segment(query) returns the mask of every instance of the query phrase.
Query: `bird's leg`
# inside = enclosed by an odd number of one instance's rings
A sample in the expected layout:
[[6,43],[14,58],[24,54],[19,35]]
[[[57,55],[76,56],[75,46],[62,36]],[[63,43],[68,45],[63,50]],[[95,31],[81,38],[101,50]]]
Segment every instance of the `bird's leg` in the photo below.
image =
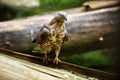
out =
[[44,63],[48,64],[48,60],[49,62],[50,60],[45,52],[45,55],[43,59],[43,63]]
[[60,48],[62,47],[58,47],[55,49],[55,53],[56,55],[54,59],[53,63],[58,64],[59,61],[60,63],[60,59],[58,57],[60,52]]

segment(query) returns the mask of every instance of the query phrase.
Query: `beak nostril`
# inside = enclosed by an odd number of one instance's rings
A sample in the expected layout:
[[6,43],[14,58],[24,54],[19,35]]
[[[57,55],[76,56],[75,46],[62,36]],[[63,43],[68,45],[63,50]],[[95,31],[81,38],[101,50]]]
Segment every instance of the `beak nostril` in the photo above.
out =
[[67,22],[67,19],[64,15],[63,17]]

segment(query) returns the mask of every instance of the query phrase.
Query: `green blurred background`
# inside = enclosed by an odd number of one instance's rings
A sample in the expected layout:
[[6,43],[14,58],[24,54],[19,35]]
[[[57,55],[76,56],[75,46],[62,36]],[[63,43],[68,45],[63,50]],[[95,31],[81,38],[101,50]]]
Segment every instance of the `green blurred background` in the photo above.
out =
[[91,1],[89,0],[39,0],[40,2],[40,7],[37,8],[30,11],[18,11],[16,15],[17,18],[22,17],[29,16],[42,13],[52,11],[56,11],[61,10],[68,9],[76,7],[78,7],[82,6],[83,3],[87,1]]

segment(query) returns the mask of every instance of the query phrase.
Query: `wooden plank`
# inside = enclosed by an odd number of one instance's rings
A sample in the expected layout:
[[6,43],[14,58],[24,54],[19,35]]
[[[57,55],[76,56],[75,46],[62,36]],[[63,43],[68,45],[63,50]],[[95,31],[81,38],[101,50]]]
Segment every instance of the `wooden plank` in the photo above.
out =
[[73,79],[80,80],[88,80],[88,77],[86,76],[82,76],[84,75],[78,76],[73,74],[65,70],[60,69],[56,69],[48,67],[47,67],[33,63],[23,60],[22,60],[8,56],[4,55],[5,54],[0,53],[0,64],[1,62],[0,69],[0,76],[3,76],[0,79],[1,80],[5,80],[5,79],[9,80],[13,79],[18,80],[75,80]]
[[58,79],[59,80],[63,80],[60,78],[56,78],[58,77],[51,76],[47,74],[45,74],[41,72],[35,71],[37,70],[32,69],[20,64],[18,60],[17,62],[16,59],[11,59],[9,56],[9,58],[6,56],[0,55],[0,63],[1,63],[0,67],[0,71],[2,78],[6,77],[6,78],[2,80],[5,80],[7,77],[7,79],[14,80],[46,80],[51,79],[49,80],[54,80]]
[[[0,48],[0,52],[6,55],[8,55],[13,57],[13,56],[20,59],[28,61],[34,63],[48,67],[65,70],[69,71],[70,73],[74,73],[76,75],[81,76],[82,73],[82,78],[84,74],[84,76],[88,76],[88,79],[90,77],[94,77],[104,80],[109,79],[109,80],[117,78],[116,74],[106,72],[98,70],[88,68],[80,66],[74,65],[69,63],[63,62],[61,62],[57,65],[53,64],[51,60],[49,63],[50,64],[43,64],[42,62],[42,58],[38,57],[39,56],[35,56],[24,54],[23,54],[9,50],[4,49]],[[44,70],[38,69],[38,66],[30,66],[27,64],[22,64],[25,66],[29,68],[34,69],[38,71],[44,72]],[[46,71],[49,73],[47,74],[54,73],[51,75],[56,74],[56,69],[55,72],[51,72],[52,70],[49,71]],[[62,76],[61,75],[61,74],[59,71],[60,74],[56,75],[58,77]],[[23,62],[25,61],[21,61],[19,62]],[[32,65],[31,63],[30,65]]]

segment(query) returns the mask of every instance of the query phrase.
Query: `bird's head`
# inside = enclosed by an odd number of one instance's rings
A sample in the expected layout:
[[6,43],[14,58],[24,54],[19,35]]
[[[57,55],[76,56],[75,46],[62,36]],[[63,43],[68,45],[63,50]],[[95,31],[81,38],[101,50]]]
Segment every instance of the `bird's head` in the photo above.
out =
[[61,20],[63,19],[67,21],[67,13],[63,11],[59,11],[61,12],[57,12],[55,16],[56,19]]

